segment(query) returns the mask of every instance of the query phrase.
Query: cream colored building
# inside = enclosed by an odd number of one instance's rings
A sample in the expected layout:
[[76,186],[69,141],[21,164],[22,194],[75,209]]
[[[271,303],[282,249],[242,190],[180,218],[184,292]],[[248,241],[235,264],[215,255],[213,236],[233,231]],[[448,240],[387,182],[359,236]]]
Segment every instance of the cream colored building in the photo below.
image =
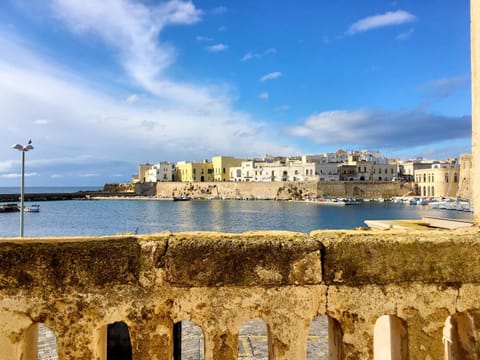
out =
[[183,161],[176,164],[176,177],[177,181],[186,182],[214,182],[214,171],[213,164],[206,160],[202,162],[187,162]]
[[145,164],[140,164],[138,170],[138,175],[134,176],[132,176],[132,183],[143,182],[145,182],[147,179],[147,173],[152,166],[152,164],[147,163]]
[[418,195],[428,197],[456,197],[459,185],[459,179],[460,167],[458,163],[454,162],[450,163],[433,164],[430,169],[425,169],[415,170],[414,174],[416,187]]
[[214,173],[214,181],[230,181],[230,169],[233,167],[239,167],[244,160],[239,158],[223,156],[217,156],[212,158],[213,169]]

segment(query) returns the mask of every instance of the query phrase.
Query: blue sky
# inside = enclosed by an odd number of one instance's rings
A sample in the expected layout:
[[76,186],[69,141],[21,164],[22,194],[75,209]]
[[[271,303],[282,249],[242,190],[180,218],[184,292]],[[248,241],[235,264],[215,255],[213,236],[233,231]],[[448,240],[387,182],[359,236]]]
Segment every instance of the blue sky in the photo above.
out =
[[266,154],[286,156],[330,152],[340,148],[380,150],[385,156],[405,159],[419,157],[442,159],[470,152],[471,136],[469,1],[434,0],[306,1],[268,0],[219,1],[47,0],[5,0],[0,4],[0,186],[19,185],[20,154],[10,146],[32,140],[35,149],[26,154],[26,185],[102,185],[107,182],[128,182],[140,163],[183,160],[198,161],[220,155],[243,157],[260,157]]

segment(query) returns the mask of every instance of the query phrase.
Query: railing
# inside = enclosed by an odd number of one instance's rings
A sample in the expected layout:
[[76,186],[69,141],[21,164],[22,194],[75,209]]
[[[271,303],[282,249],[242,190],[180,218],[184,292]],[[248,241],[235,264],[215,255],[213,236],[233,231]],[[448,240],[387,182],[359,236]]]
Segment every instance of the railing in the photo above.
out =
[[305,359],[310,321],[321,315],[328,316],[329,359],[479,359],[480,349],[477,341],[480,316],[480,233],[476,228],[461,231],[387,232],[361,231],[319,231],[309,235],[289,232],[254,232],[241,234],[189,233],[83,238],[27,239],[0,239],[0,358],[6,360],[37,359],[37,326],[42,323],[55,334],[59,359],[106,359],[112,324],[122,324],[127,328],[133,359],[172,359],[174,349],[173,332],[174,324],[188,319],[200,327],[204,336],[204,358],[221,360],[238,358],[238,338],[241,324],[258,317],[266,322],[269,359]]

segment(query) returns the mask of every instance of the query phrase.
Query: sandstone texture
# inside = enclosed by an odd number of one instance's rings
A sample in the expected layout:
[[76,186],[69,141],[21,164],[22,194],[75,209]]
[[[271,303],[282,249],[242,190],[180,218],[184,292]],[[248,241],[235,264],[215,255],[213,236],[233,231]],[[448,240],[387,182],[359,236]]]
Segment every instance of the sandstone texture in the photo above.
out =
[[0,239],[0,346],[3,359],[35,359],[35,331],[40,322],[56,334],[59,359],[106,359],[107,325],[121,321],[128,326],[134,359],[171,359],[173,346],[172,334],[173,324],[187,319],[200,326],[205,336],[205,359],[237,359],[238,339],[240,326],[250,319],[261,318],[267,323],[270,356],[276,359],[304,359],[306,352],[306,341],[311,320],[320,315],[329,315],[330,352],[333,359],[371,359],[374,352],[374,329],[378,320],[386,316],[397,325],[399,359],[442,359],[444,351],[441,334],[450,315],[458,328],[468,320],[471,330],[465,341],[454,341],[456,353],[474,359],[480,356],[475,342],[480,315],[480,264],[479,230],[474,228],[460,231],[320,231],[307,234],[288,232],[251,232],[236,234],[200,232],[190,233],[164,233],[138,236],[14,239]]

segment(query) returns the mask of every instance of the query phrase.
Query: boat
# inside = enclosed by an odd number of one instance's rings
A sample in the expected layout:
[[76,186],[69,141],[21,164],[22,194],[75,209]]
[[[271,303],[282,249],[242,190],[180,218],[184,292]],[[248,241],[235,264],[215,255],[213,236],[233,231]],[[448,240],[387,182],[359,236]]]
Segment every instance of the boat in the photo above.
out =
[[0,212],[15,212],[20,211],[19,207],[17,203],[6,203],[0,205]]
[[175,196],[171,199],[174,201],[187,201],[191,200],[191,197],[187,196]]
[[40,205],[34,204],[28,207],[25,207],[24,210],[26,212],[38,213],[40,210]]

